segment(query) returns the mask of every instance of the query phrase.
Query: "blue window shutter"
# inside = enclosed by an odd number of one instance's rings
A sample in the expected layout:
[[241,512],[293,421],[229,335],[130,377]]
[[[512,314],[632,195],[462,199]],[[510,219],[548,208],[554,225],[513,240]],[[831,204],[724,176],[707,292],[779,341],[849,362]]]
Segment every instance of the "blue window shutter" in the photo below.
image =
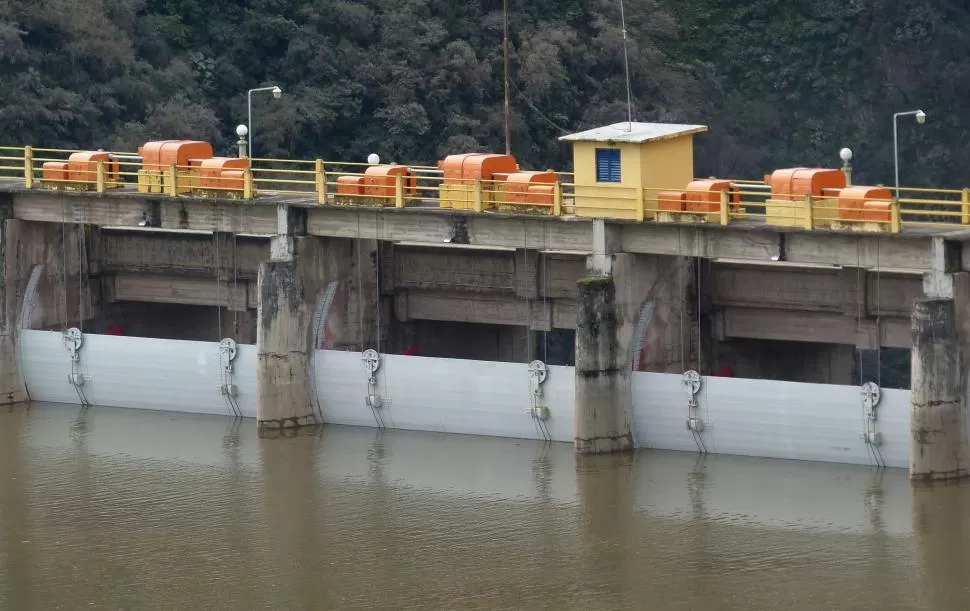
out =
[[621,182],[621,173],[620,169],[621,163],[620,150],[616,149],[596,149],[596,178],[597,182],[606,182],[617,183]]

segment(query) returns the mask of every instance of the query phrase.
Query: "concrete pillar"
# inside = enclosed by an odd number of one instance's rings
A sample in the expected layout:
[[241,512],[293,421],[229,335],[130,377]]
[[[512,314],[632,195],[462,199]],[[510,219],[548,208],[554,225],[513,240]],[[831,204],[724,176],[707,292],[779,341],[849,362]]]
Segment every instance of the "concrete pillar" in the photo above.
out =
[[257,334],[257,421],[260,428],[282,429],[318,424],[314,410],[309,365],[309,357],[311,348],[310,319],[304,285],[297,270],[297,261],[270,261],[260,265]]
[[10,221],[0,220],[0,404],[19,402],[27,398],[21,383],[16,338],[16,316],[12,314],[16,309],[14,296],[18,293],[12,285],[13,276],[7,253],[8,243],[7,232]]
[[306,283],[306,268],[313,266],[307,261],[301,261],[301,252],[314,244],[313,238],[297,237],[305,232],[306,212],[280,205],[278,209],[278,235],[271,241],[271,260],[260,265],[258,277],[256,390],[257,394],[257,422],[260,429],[284,429],[319,424],[315,414],[309,365],[312,346],[311,312],[309,303],[315,302],[315,294]]
[[910,479],[927,481],[957,479],[968,475],[966,449],[967,444],[964,358],[958,332],[956,311],[953,299],[932,298],[915,302],[912,313],[911,412]]
[[630,372],[622,355],[618,331],[616,288],[612,276],[594,276],[580,280],[578,301],[575,379],[576,406],[575,419],[575,450],[582,455],[632,450],[633,446],[631,427],[631,401]]
[[[634,363],[639,361],[641,370],[678,372],[695,366],[697,351],[690,348],[698,343],[698,324],[688,315],[685,297],[693,281],[688,260],[681,257],[650,256],[619,253],[607,256],[594,251],[586,265],[591,276],[579,282],[576,340],[576,450],[581,453],[601,453],[627,450],[633,447],[631,424],[633,420],[631,378]],[[641,338],[637,337],[638,326],[645,312],[649,317]]]

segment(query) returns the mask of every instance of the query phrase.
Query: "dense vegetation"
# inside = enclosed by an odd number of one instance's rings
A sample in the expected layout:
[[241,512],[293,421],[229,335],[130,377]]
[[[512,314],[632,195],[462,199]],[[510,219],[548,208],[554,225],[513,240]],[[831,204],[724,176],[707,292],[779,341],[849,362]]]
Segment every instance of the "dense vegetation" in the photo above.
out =
[[[211,138],[224,153],[232,149],[234,125],[245,121],[247,88],[278,83],[286,93],[280,101],[265,95],[255,97],[255,152],[264,155],[361,159],[372,151],[397,161],[432,162],[447,153],[476,149],[502,150],[502,0],[0,0],[0,127],[4,143],[130,149],[151,138]],[[713,130],[699,141],[699,174],[754,177],[788,164],[838,164],[837,151],[846,144],[855,150],[858,180],[892,181],[892,112],[922,107],[930,116],[925,127],[903,120],[900,131],[904,183],[970,184],[970,172],[960,160],[968,157],[970,117],[960,109],[970,82],[970,11],[964,3],[923,0],[625,0],[636,117],[643,120],[704,122]],[[624,119],[626,94],[618,0],[511,0],[513,151],[529,167],[568,166],[568,150],[555,140],[562,133]]]

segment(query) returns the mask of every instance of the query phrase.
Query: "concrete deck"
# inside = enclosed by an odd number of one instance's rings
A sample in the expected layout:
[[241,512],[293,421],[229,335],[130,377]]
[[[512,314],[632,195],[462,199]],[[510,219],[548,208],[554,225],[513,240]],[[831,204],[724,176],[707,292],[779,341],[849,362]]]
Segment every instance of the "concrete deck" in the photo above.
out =
[[[19,180],[0,180],[0,216],[38,222],[80,222],[99,226],[137,229],[145,217],[152,223],[145,231],[210,232],[214,231],[267,236],[277,233],[279,205],[306,210],[306,234],[319,236],[370,239],[457,248],[526,249],[582,255],[593,253],[593,219],[573,216],[550,217],[417,206],[400,209],[335,206],[320,206],[312,196],[263,193],[254,201],[140,194],[131,186],[103,193],[25,189]],[[695,223],[667,223],[606,220],[608,248],[613,252],[689,256],[720,260],[856,267],[887,270],[926,271],[932,267],[931,243],[934,236],[955,242],[970,241],[970,228],[961,225],[905,227],[901,234],[879,234],[821,229],[809,230],[771,225],[747,218],[727,225]],[[457,226],[467,230],[469,244],[448,244]]]

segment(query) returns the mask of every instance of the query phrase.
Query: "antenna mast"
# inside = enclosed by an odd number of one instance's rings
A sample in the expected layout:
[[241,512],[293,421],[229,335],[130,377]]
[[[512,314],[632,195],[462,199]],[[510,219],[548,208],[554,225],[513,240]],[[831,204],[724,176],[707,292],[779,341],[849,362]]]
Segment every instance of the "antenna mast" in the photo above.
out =
[[504,130],[506,155],[511,155],[510,142],[510,113],[509,90],[509,33],[508,4],[508,0],[503,0],[504,27],[503,45],[504,63]]
[[623,39],[624,57],[627,98],[628,124],[628,131],[632,131],[632,99],[630,78],[628,54],[627,33],[625,19],[625,14],[623,0],[619,0],[621,19],[621,23]]

